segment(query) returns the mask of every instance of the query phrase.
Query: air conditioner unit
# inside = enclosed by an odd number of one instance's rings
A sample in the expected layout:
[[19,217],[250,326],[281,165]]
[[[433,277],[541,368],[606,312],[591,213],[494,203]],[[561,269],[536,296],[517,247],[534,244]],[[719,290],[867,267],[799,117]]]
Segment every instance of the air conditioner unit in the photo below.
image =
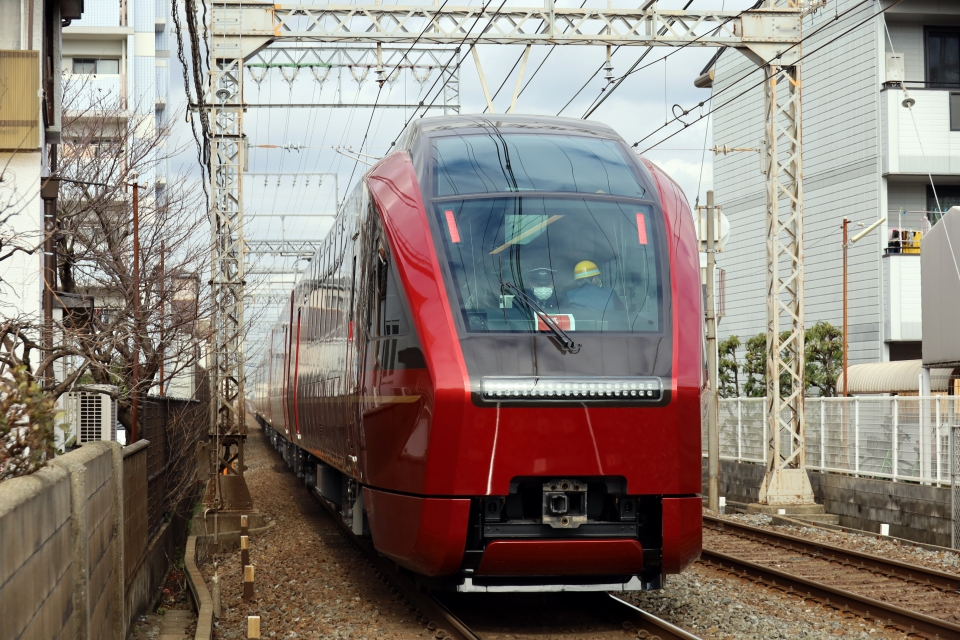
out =
[[117,403],[110,394],[116,394],[116,388],[109,385],[94,385],[90,391],[80,391],[67,393],[67,419],[70,424],[79,444],[96,441],[115,441],[117,437]]

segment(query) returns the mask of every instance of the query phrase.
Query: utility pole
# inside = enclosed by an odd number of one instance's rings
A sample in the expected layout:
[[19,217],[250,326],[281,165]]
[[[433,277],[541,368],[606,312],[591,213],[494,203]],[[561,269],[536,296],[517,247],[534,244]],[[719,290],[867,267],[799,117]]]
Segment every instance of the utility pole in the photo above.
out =
[[165,241],[161,239],[160,246],[160,271],[159,294],[160,340],[159,377],[159,396],[164,397],[164,365],[165,355],[164,344],[165,306]]
[[133,314],[133,341],[134,347],[132,371],[132,392],[131,396],[132,430],[130,443],[136,442],[139,437],[139,392],[140,374],[139,369],[140,347],[140,280],[139,263],[140,259],[139,234],[139,190],[138,177],[135,172],[132,176],[133,234],[133,298],[132,302]]
[[707,193],[706,218],[706,252],[707,256],[706,277],[706,320],[708,375],[708,408],[707,412],[708,430],[708,509],[719,512],[719,453],[717,349],[715,290],[715,254],[716,212],[714,204],[714,192],[710,189]]
[[[41,196],[43,200],[43,221],[44,225],[43,258],[43,277],[44,285],[42,297],[43,322],[42,335],[42,344],[45,352],[44,357],[48,357],[53,350],[53,308],[54,292],[56,288],[56,267],[57,263],[55,237],[57,223],[56,218],[57,201],[60,179],[56,177],[43,178],[41,186]],[[51,360],[42,373],[45,387],[49,389],[55,385],[54,367]]]
[[843,352],[842,365],[842,372],[844,384],[844,389],[843,396],[848,398],[849,394],[848,365],[848,244],[848,233],[849,219],[844,216],[842,226],[842,236],[843,250],[842,263],[843,267],[842,282],[843,315],[842,328],[842,348]]
[[844,397],[849,397],[848,364],[848,248],[860,240],[882,224],[886,222],[886,217],[884,216],[853,237],[848,240],[849,219],[844,216],[843,223],[843,311],[842,342],[843,357],[842,364],[842,372],[844,384]]

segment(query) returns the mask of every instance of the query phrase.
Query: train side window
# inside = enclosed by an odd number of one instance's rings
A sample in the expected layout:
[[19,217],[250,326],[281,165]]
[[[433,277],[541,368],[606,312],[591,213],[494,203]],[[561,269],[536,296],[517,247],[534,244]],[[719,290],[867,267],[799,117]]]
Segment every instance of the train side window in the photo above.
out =
[[379,335],[383,336],[406,335],[409,331],[407,320],[400,295],[396,274],[391,264],[387,263],[380,265],[378,276]]

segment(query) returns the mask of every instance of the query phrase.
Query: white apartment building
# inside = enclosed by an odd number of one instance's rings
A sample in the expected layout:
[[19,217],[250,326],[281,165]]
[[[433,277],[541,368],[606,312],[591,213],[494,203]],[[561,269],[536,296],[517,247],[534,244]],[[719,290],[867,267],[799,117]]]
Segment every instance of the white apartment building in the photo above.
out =
[[[80,18],[83,8],[83,0],[0,0],[0,257],[6,256],[0,263],[0,318],[24,317],[34,321],[40,317],[43,285],[41,270],[42,251],[37,249],[43,238],[43,200],[41,196],[41,182],[55,171],[56,148],[60,141],[61,86],[59,74],[51,72],[60,66],[61,44],[61,25]],[[44,195],[55,198],[57,194],[54,183],[49,183]]]
[[[86,0],[83,18],[63,30],[62,71],[68,78],[67,87],[76,87],[83,95],[76,103],[67,98],[68,103],[82,109],[92,104],[107,104],[116,107],[120,125],[132,122],[137,135],[152,136],[158,125],[165,123],[169,82],[169,64],[168,25],[171,4],[168,0]],[[167,182],[167,163],[161,163],[155,171],[139,169],[140,183],[147,182],[158,198]]]
[[[805,325],[824,320],[842,326],[842,218],[849,217],[851,234],[885,216],[888,222],[849,249],[849,337],[851,363],[921,358],[920,257],[922,234],[940,219],[934,189],[942,212],[960,203],[960,3],[937,0],[876,0],[861,4],[859,0],[829,0],[827,7],[805,19],[802,65],[805,277]],[[726,315],[719,326],[719,336],[738,335],[742,341],[765,330],[765,181],[756,152],[718,156],[713,166],[716,198],[731,222],[731,237],[717,263],[725,270]],[[764,137],[762,84],[734,102],[713,112],[714,145],[759,148]],[[716,106],[762,80],[762,71],[736,51],[728,50],[717,60],[713,87]]]

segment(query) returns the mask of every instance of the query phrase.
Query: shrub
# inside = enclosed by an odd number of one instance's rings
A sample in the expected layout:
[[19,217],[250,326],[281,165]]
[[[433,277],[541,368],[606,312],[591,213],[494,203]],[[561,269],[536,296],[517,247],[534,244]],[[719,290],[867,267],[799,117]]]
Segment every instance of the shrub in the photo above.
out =
[[0,377],[0,481],[38,471],[53,455],[54,439],[54,400],[35,383],[24,367],[17,367],[10,371],[9,377]]

